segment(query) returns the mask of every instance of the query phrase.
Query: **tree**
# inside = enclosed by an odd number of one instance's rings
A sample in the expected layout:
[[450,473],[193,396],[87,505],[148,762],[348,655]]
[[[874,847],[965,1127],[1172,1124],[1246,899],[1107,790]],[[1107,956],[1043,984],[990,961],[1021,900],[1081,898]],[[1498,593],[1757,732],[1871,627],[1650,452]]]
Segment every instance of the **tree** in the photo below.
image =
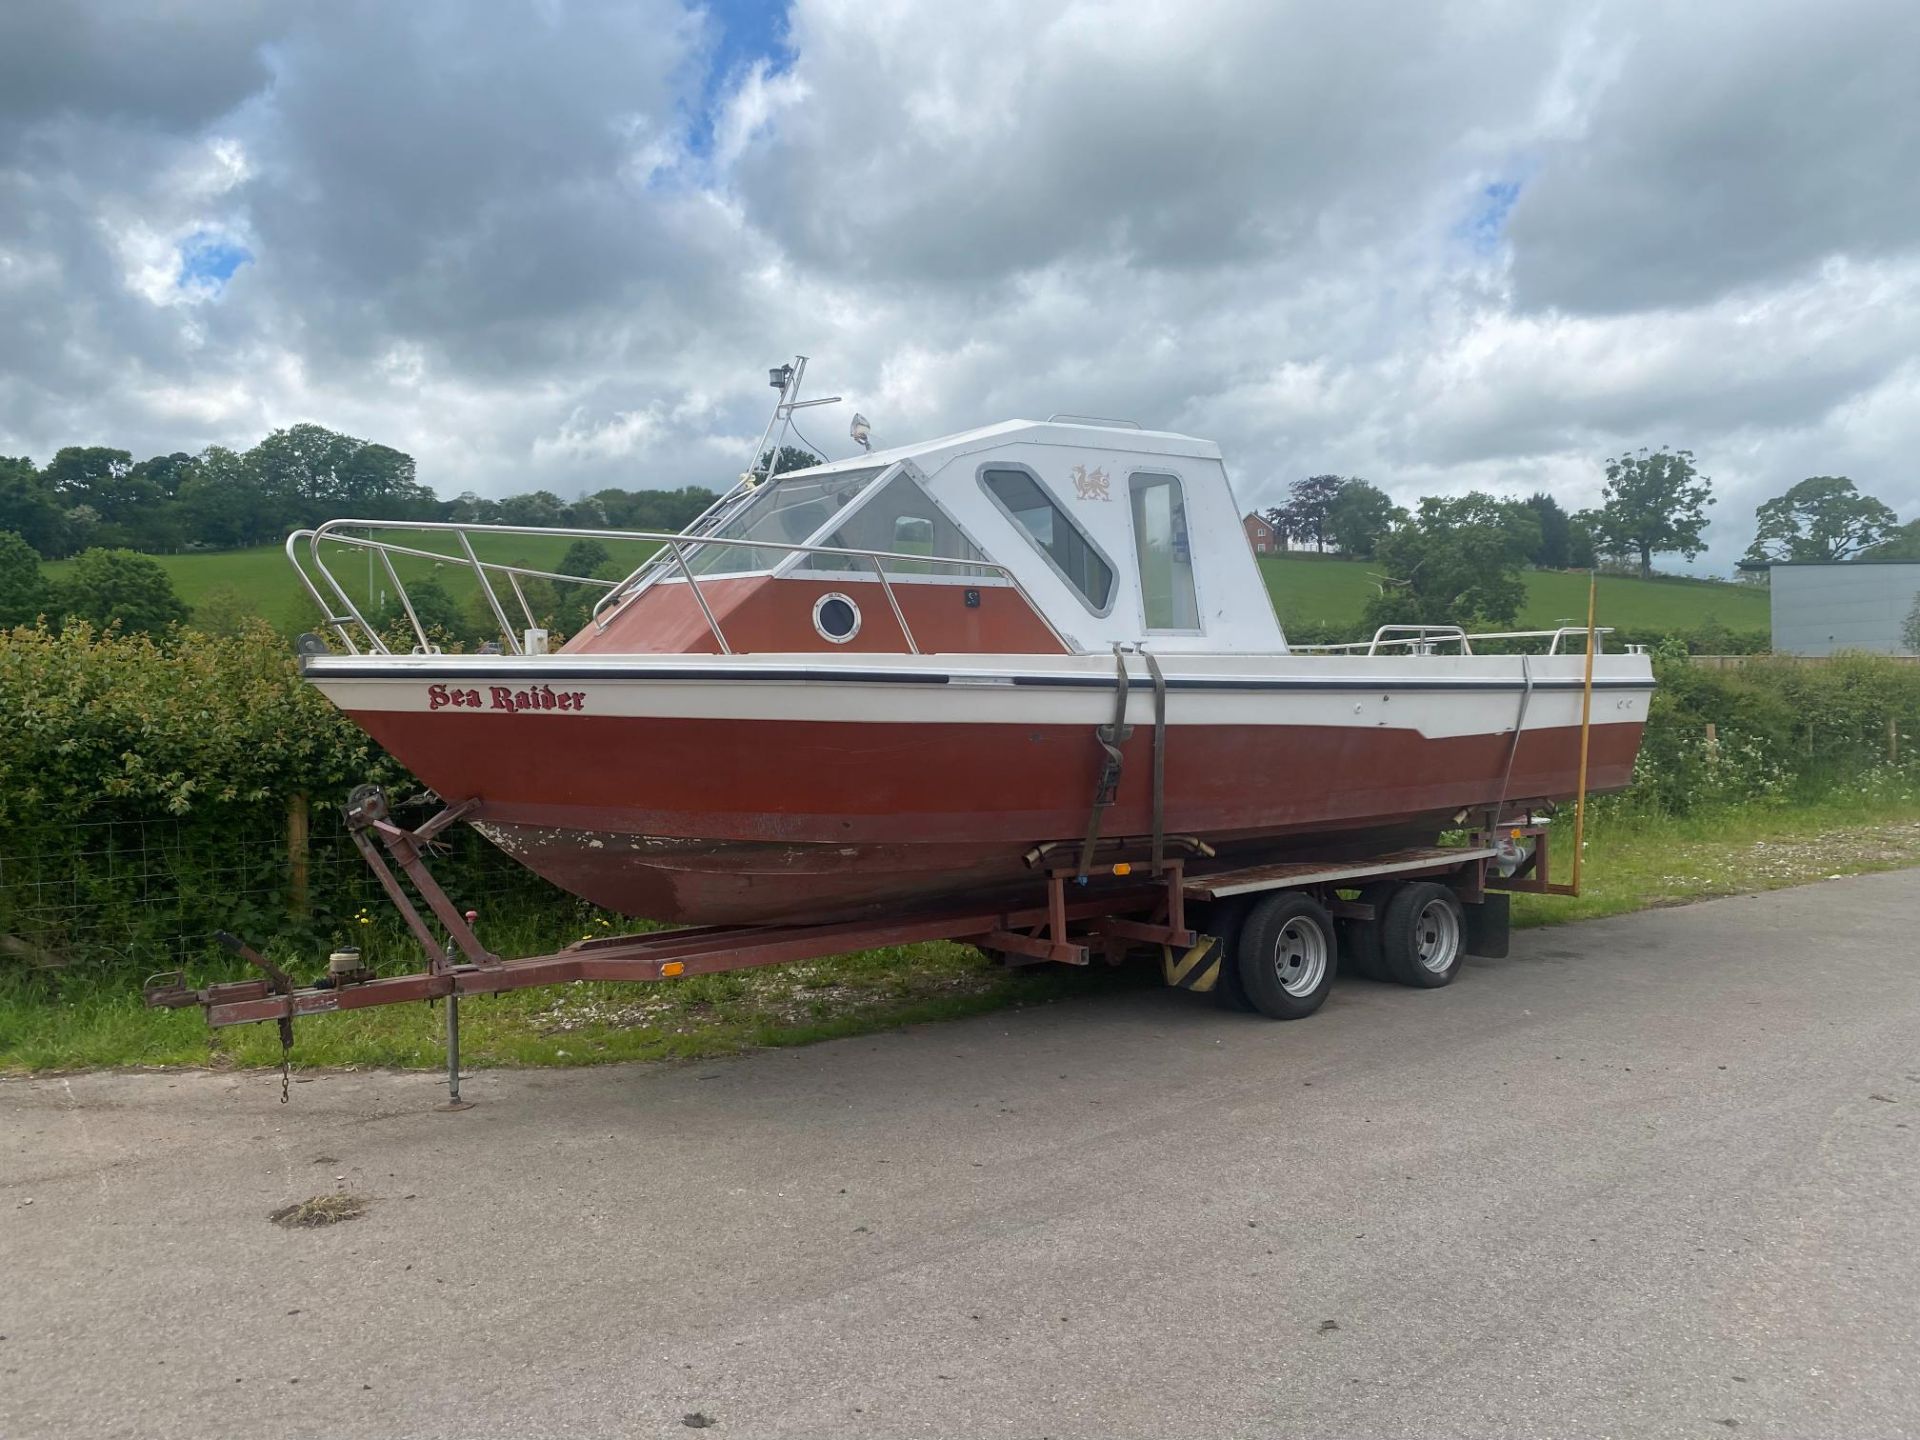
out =
[[1372,558],[1380,540],[1395,526],[1408,518],[1406,511],[1395,503],[1387,493],[1360,478],[1349,478],[1340,488],[1326,522],[1327,534],[1342,553],[1357,558]]
[[557,573],[578,576],[598,576],[601,570],[611,563],[611,556],[605,545],[594,539],[583,539],[572,542],[563,555],[557,569]]
[[1263,518],[1273,527],[1276,538],[1283,550],[1296,540],[1302,538],[1295,533],[1296,518],[1287,506],[1269,508],[1263,514]]
[[1897,523],[1895,512],[1876,499],[1858,494],[1852,480],[1843,476],[1815,476],[1803,480],[1756,509],[1757,531],[1744,559],[1758,563],[1769,561],[1842,561],[1878,544]]
[[63,507],[53,492],[51,485],[28,457],[0,457],[0,529],[17,533],[44,558],[57,558],[66,555],[67,525]]
[[40,567],[40,555],[23,537],[12,531],[0,531],[0,631],[31,623],[46,610],[47,591]]
[[1915,599],[1903,623],[1902,633],[1903,645],[1909,651],[1920,655],[1920,593],[1916,593]]
[[1373,627],[1392,623],[1480,625],[1513,625],[1526,592],[1518,570],[1539,542],[1538,525],[1530,508],[1521,502],[1502,501],[1479,491],[1456,497],[1425,497],[1409,523],[1394,530],[1379,543],[1375,558],[1385,572],[1381,594],[1367,604],[1365,623]]
[[827,465],[825,461],[807,449],[802,449],[797,445],[780,445],[780,463],[768,471],[768,461],[774,460],[774,451],[762,451],[758,468],[761,474],[784,474],[789,470],[809,470],[817,465]]
[[267,492],[250,457],[216,445],[203,452],[191,473],[181,479],[179,501],[185,531],[193,541],[220,548],[233,548],[266,543],[283,537],[299,518],[297,502],[290,497],[275,497]]
[[687,486],[679,489],[628,491],[608,489],[595,492],[593,498],[599,501],[611,527],[678,533],[714,503],[717,494],[705,487]]
[[1287,538],[1313,542],[1316,551],[1324,553],[1329,519],[1343,489],[1349,483],[1344,477],[1323,473],[1296,481],[1289,486],[1289,501],[1279,512],[1279,520],[1272,511],[1267,516]]
[[1529,563],[1539,568],[1562,570],[1572,566],[1572,520],[1551,494],[1537,492],[1521,502],[1533,511],[1540,528],[1540,543],[1529,557]]
[[[578,584],[549,583],[552,594],[550,611],[545,618],[550,627],[569,635],[576,633],[587,624],[595,604],[606,592],[601,587]],[[557,567],[558,573],[575,576],[615,579],[624,577],[626,570],[617,566],[605,545],[595,539],[581,539],[571,543]]]
[[1594,536],[1589,517],[1589,511],[1570,517],[1568,528],[1568,567],[1577,570],[1593,570],[1597,564],[1597,556]]
[[511,526],[532,527],[558,527],[564,518],[565,503],[550,491],[541,490],[505,498],[498,506],[499,523]]
[[1920,560],[1920,519],[1889,530],[1880,542],[1862,553],[1861,558],[1879,561],[1890,560]]
[[[406,585],[407,600],[429,640],[436,645],[458,644],[481,632],[497,639],[495,622],[489,609],[483,620],[471,620],[460,604],[448,591],[437,576],[430,575]],[[369,621],[389,645],[403,653],[417,647],[419,641],[405,607],[397,596],[388,595]]]
[[1706,508],[1714,503],[1709,478],[1698,475],[1691,450],[1650,452],[1646,448],[1626,453],[1607,463],[1602,505],[1598,510],[1582,512],[1601,554],[1637,558],[1641,578],[1651,578],[1653,555],[1677,551],[1690,561],[1705,547],[1700,535],[1707,523]]
[[188,620],[189,610],[178,598],[164,569],[155,560],[127,549],[94,548],[79,555],[67,575],[51,586],[56,607],[67,617],[88,620],[101,629],[117,623],[124,631],[154,633]]

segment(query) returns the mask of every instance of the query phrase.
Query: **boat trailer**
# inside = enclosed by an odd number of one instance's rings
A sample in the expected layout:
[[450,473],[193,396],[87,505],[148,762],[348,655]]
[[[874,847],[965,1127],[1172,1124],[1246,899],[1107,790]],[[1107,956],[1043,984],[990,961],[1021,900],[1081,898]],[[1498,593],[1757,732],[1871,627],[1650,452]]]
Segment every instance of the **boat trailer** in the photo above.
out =
[[[304,986],[237,936],[219,931],[218,941],[262,972],[260,978],[191,988],[182,970],[155,974],[142,987],[146,1005],[159,1008],[201,1007],[211,1028],[273,1021],[282,1042],[282,1103],[288,1100],[294,1019],[403,1002],[444,1000],[449,1097],[442,1110],[471,1108],[460,1096],[459,1000],[464,997],[582,981],[657,981],[829,957],[878,947],[946,940],[974,945],[1010,965],[1120,963],[1135,946],[1159,946],[1168,985],[1210,991],[1221,973],[1222,943],[1189,927],[1186,906],[1280,889],[1321,891],[1336,918],[1373,920],[1373,906],[1332,894],[1388,878],[1445,877],[1463,901],[1478,902],[1495,890],[1569,894],[1573,887],[1549,883],[1546,828],[1529,817],[1494,828],[1495,815],[1461,847],[1410,849],[1348,861],[1305,861],[1237,868],[1214,865],[1215,850],[1197,837],[1166,835],[1149,840],[1059,841],[1034,846],[1024,858],[1048,882],[1045,904],[1019,907],[980,903],[911,910],[896,916],[835,922],[686,927],[586,939],[549,954],[506,959],[486,949],[474,927],[478,912],[459,908],[427,868],[423,852],[439,833],[479,809],[476,799],[448,805],[411,831],[395,821],[381,789],[364,785],[351,794],[345,811],[349,834],[426,957],[425,969],[397,976],[330,966],[328,974]],[[444,942],[401,882],[403,873],[445,935]],[[1474,952],[1504,954],[1504,910],[1496,949]]]

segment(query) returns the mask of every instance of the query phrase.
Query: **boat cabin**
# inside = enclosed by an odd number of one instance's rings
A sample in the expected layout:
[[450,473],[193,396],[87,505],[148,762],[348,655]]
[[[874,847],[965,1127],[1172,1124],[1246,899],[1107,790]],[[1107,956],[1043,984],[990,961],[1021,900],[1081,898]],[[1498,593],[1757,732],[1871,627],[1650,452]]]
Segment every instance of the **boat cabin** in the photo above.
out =
[[1286,648],[1216,445],[1187,436],[1092,423],[1013,421],[948,437],[785,474],[740,489],[603,601],[594,620],[564,647],[574,653],[698,652],[1083,653],[1143,642],[1160,651],[1284,653]]

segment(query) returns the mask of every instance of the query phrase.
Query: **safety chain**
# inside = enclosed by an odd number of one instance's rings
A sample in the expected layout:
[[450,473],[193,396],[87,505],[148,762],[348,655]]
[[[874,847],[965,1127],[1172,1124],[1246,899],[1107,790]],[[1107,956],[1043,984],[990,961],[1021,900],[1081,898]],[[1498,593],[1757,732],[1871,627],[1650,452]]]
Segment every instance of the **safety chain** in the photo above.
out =
[[280,1101],[283,1105],[290,1102],[290,1071],[292,1044],[292,1020],[283,1016],[278,1025],[282,1051],[281,1068],[282,1085]]

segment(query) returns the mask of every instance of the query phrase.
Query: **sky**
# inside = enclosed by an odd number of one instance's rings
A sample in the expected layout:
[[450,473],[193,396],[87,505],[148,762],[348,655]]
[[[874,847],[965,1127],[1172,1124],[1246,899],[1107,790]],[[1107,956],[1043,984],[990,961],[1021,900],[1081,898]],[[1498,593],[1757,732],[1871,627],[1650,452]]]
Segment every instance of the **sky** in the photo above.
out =
[[441,495],[728,483],[747,461],[767,415],[766,368],[806,352],[810,392],[848,399],[801,415],[807,439],[838,459],[856,407],[882,446],[1054,410],[1120,416],[1217,440],[1245,505],[1277,504],[1289,480],[1327,471],[1366,477],[1403,501],[1478,488],[1594,504],[1606,457],[1643,446],[1689,447],[1719,496],[1700,569],[1725,572],[1752,536],[1754,506],[1809,474],[1846,474],[1909,520],[1920,517],[1920,19],[1913,1],[1344,0],[1340,3],[764,0],[409,0],[70,0],[0,7],[0,455],[103,442],[143,455],[251,442],[303,419],[407,449]]

